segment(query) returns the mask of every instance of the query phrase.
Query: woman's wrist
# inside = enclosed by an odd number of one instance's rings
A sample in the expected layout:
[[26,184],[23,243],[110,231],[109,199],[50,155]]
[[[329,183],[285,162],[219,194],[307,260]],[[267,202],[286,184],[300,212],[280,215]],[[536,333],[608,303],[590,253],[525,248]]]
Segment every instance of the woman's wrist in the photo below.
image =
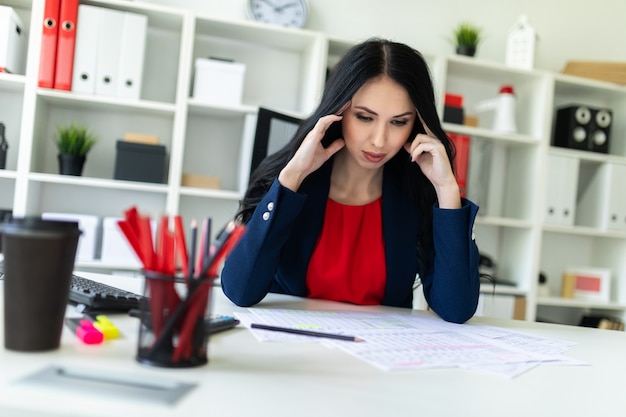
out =
[[298,172],[293,172],[287,164],[280,172],[278,178],[279,183],[284,187],[289,189],[294,192],[297,192],[305,176]]
[[454,209],[461,208],[461,201],[460,190],[458,185],[456,181],[452,184],[439,187],[435,187],[435,189],[437,196],[439,207],[445,209]]

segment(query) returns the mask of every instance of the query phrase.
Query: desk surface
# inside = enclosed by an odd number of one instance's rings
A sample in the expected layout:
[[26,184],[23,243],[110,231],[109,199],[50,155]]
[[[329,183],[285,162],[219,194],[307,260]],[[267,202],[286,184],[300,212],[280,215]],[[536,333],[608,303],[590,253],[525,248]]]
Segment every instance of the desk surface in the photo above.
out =
[[[81,345],[65,328],[60,350],[46,353],[16,353],[4,349],[3,332],[0,331],[0,415],[15,417],[38,416],[189,416],[196,415],[219,416],[319,416],[323,415],[396,416],[417,414],[427,416],[556,416],[626,415],[626,405],[623,394],[626,383],[626,333],[569,326],[483,318],[474,318],[472,322],[500,326],[546,337],[578,343],[566,352],[567,356],[587,362],[592,366],[540,366],[512,380],[479,372],[459,369],[441,369],[398,372],[385,372],[337,350],[313,344],[259,343],[247,329],[239,328],[211,337],[208,365],[192,369],[161,369],[138,364],[134,359],[138,324],[137,319],[115,314],[112,318],[124,337],[98,346]],[[101,395],[28,385],[16,381],[50,365],[55,365],[129,374],[143,378],[175,380],[199,384],[174,406],[157,405],[132,399],[108,398]],[[420,315],[424,312],[382,307],[362,307],[276,295],[271,295],[260,305],[270,307],[322,310],[389,311]],[[141,279],[84,274],[132,291],[140,291]],[[228,314],[237,310],[216,287],[214,312]]]

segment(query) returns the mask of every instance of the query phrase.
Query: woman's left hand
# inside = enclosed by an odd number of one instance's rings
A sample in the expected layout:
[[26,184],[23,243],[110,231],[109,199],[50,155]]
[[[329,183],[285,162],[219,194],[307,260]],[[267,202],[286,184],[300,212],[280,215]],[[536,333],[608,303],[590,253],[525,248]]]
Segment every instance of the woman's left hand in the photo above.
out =
[[412,141],[405,144],[405,148],[411,157],[411,161],[417,163],[424,174],[435,187],[443,186],[455,180],[445,148],[440,140],[431,136],[424,134],[418,134]]
[[445,208],[456,208],[460,207],[460,195],[457,181],[452,170],[450,162],[442,142],[438,139],[430,135],[424,134],[418,134],[413,141],[406,143],[404,147],[411,156],[411,161],[417,163],[423,173],[433,185],[437,194],[440,207]]

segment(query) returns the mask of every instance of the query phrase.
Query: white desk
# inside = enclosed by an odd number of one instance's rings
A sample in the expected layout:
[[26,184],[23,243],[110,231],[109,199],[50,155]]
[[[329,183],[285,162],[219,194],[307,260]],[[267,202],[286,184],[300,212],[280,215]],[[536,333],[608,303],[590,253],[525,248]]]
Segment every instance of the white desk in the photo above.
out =
[[[130,416],[134,417],[183,416],[336,416],[340,415],[373,416],[530,416],[626,416],[626,333],[568,326],[477,318],[473,322],[502,326],[546,337],[579,343],[567,351],[567,356],[589,362],[592,366],[540,366],[512,380],[475,371],[443,369],[402,372],[384,372],[344,353],[315,344],[297,344],[259,343],[247,329],[235,329],[212,337],[209,347],[209,365],[197,368],[180,370],[148,367],[135,362],[137,320],[124,316],[110,316],[123,333],[123,338],[97,346],[81,345],[65,328],[61,349],[48,353],[16,353],[4,349],[4,341],[0,340],[0,417],[45,416]],[[141,377],[174,379],[200,384],[174,406],[153,405],[142,402],[67,391],[57,388],[35,388],[15,381],[51,364],[133,374]],[[263,302],[263,306],[301,309],[358,310],[362,307],[272,295]],[[141,279],[108,277],[106,281],[130,290],[139,291]],[[215,312],[230,313],[238,309],[229,303],[217,288],[215,292]],[[425,314],[417,311],[393,309],[412,314]],[[385,307],[372,307],[373,311],[386,311]]]

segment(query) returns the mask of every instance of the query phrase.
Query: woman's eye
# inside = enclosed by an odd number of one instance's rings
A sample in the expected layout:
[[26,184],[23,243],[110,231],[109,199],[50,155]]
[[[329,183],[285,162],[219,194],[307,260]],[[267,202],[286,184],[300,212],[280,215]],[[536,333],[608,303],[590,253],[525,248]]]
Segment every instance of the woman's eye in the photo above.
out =
[[370,121],[373,119],[370,117],[365,115],[359,114],[356,115],[356,116],[358,120],[365,121]]
[[405,120],[394,120],[393,119],[392,124],[398,126],[403,126],[407,125],[408,122]]

